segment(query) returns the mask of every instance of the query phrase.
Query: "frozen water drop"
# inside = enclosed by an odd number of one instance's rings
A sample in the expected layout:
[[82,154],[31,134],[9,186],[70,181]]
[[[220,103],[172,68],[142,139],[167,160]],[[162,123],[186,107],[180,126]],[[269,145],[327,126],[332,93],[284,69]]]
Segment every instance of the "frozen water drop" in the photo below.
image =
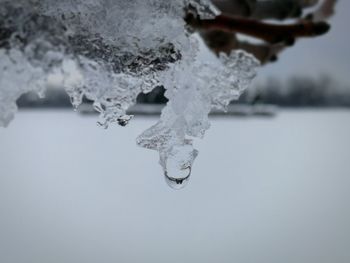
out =
[[174,177],[169,175],[167,170],[164,173],[165,179],[167,184],[172,188],[176,190],[177,190],[181,189],[187,185],[190,178],[191,173],[191,169],[192,168],[188,167],[187,168],[179,170],[177,172]]
[[100,103],[96,101],[93,103],[93,107],[97,112],[102,113],[104,110],[101,104],[102,103]]
[[73,107],[73,110],[76,111],[77,111],[78,107],[79,107],[80,103],[76,98],[71,96],[70,99],[71,103]]
[[135,115],[122,115],[124,116],[120,116],[117,120],[118,124],[121,126],[126,126],[133,117]]
[[167,183],[171,188],[176,189],[180,189],[187,185],[191,174],[191,170],[192,164],[197,155],[197,150],[194,150],[191,145],[179,145],[172,148],[168,153],[164,162],[165,165],[163,166],[164,170],[165,179]]

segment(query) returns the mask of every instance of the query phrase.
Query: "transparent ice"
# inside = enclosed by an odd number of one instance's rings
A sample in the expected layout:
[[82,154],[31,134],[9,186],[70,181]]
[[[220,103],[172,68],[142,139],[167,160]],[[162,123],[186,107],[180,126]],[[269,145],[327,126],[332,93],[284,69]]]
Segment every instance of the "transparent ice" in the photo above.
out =
[[93,101],[93,107],[100,114],[98,124],[106,129],[109,124],[116,122],[124,127],[133,117],[126,114],[127,109],[134,104],[139,93],[147,93],[157,86],[164,86],[166,90],[165,96],[170,100],[163,110],[159,121],[136,138],[139,146],[159,151],[161,165],[168,184],[177,189],[185,185],[189,178],[193,163],[198,153],[192,146],[194,137],[202,138],[209,127],[208,113],[214,108],[224,110],[231,100],[237,99],[254,77],[259,63],[254,57],[242,51],[235,51],[228,55],[222,54],[217,58],[208,50],[198,36],[187,31],[183,18],[185,8],[193,8],[202,19],[211,19],[220,13],[208,0],[74,0],[0,0],[0,126],[7,126],[17,110],[16,101],[22,94],[31,91],[36,91],[40,97],[44,96],[45,90],[55,80],[56,84],[64,88],[70,97],[74,108],[78,108],[84,97]]

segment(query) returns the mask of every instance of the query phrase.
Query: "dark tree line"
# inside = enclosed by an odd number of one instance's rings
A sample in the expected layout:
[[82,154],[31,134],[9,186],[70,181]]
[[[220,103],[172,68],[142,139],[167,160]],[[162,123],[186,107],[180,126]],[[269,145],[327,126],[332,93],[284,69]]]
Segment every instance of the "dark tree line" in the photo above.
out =
[[[350,107],[350,87],[345,87],[337,83],[334,79],[326,75],[317,78],[313,78],[305,76],[296,76],[291,78],[287,81],[283,82],[275,78],[270,78],[265,84],[257,84],[255,88],[248,89],[239,100],[232,103],[245,104],[270,104],[289,107],[322,107]],[[68,96],[62,89],[48,89],[45,99],[39,99],[36,95],[31,93],[23,95],[18,101],[19,107],[71,107],[70,101]],[[140,94],[137,99],[137,103],[156,104],[165,104],[167,100],[164,96],[164,88],[160,86],[147,94]]]
[[304,76],[293,77],[284,83],[276,79],[272,78],[263,85],[259,85],[253,95],[248,93],[240,102],[251,102],[255,103],[257,102],[282,106],[296,107],[299,106],[308,106],[343,107],[350,107],[350,87],[345,87],[339,84],[333,79],[326,75],[324,75],[318,78],[312,78]]

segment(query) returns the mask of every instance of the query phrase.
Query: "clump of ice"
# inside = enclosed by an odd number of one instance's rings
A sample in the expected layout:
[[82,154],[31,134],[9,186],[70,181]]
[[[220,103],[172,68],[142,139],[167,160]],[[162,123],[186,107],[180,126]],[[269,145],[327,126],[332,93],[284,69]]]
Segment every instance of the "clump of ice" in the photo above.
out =
[[[132,117],[126,114],[126,110],[134,104],[139,93],[145,93],[162,84],[167,90],[165,94],[169,101],[163,111],[159,122],[138,137],[137,142],[140,146],[159,151],[161,164],[169,181],[181,185],[188,176],[182,177],[182,171],[189,175],[192,164],[198,153],[192,146],[192,138],[202,137],[209,127],[208,114],[212,108],[224,109],[231,100],[237,99],[253,78],[259,62],[241,50],[227,55],[221,54],[219,58],[214,57],[197,37],[186,31],[183,17],[185,8],[194,9],[202,19],[210,19],[219,13],[209,0],[74,0],[0,0],[0,126],[7,126],[16,111],[16,101],[20,95],[29,91],[36,91],[42,96],[51,77],[58,78],[70,97],[74,108],[78,108],[84,96],[93,101],[93,106],[100,114],[98,123],[106,129],[110,123],[117,122],[124,127]],[[180,175],[174,175],[174,166],[178,169]]]
[[[164,170],[165,175],[169,172],[167,162],[174,157],[174,149],[182,147],[186,150],[181,157],[177,156],[179,180],[188,176],[182,177],[182,170],[187,168],[191,169],[192,164],[198,152],[192,146],[192,137],[203,137],[205,132],[210,126],[208,115],[212,108],[224,110],[231,100],[238,99],[241,94],[247,87],[256,74],[255,70],[259,63],[254,57],[242,51],[234,51],[228,56],[222,53],[218,60],[203,61],[204,54],[199,53],[197,59],[189,63],[182,63],[175,66],[173,70],[169,73],[171,77],[167,76],[164,80],[165,86],[167,90],[165,94],[169,101],[163,110],[159,122],[147,130],[137,138],[137,143],[146,148],[158,150],[160,154],[160,163]],[[204,46],[201,44],[201,52],[206,51]],[[187,72],[185,77],[182,76],[183,72]]]

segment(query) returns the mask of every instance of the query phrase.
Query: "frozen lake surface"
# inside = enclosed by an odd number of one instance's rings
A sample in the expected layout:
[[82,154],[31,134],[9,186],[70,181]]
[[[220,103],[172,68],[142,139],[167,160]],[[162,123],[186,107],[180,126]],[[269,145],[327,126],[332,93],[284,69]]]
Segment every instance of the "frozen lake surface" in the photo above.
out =
[[7,263],[128,263],[141,262],[260,263],[350,263],[350,110],[283,110],[274,118],[213,118],[211,128],[202,141],[197,141],[195,145],[200,152],[194,165],[191,181],[181,192],[170,189],[163,179],[157,153],[136,146],[135,137],[155,122],[156,118],[136,118],[125,128],[115,126],[105,131],[95,126],[96,116],[81,116],[68,111],[30,111],[20,112],[8,128],[0,130],[0,263]]

